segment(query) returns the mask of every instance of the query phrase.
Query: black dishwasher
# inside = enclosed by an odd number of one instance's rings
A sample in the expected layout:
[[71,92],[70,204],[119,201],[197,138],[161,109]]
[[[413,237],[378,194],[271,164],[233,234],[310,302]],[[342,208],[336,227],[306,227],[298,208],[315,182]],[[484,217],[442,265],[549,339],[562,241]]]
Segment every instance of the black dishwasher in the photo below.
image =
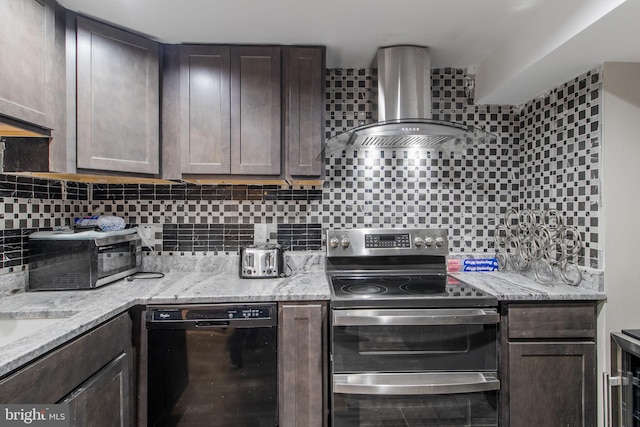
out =
[[162,306],[151,306],[147,308],[146,323],[148,334],[147,417],[149,426],[274,427],[278,425],[277,404],[277,305],[273,303],[258,303],[254,304],[229,304]]

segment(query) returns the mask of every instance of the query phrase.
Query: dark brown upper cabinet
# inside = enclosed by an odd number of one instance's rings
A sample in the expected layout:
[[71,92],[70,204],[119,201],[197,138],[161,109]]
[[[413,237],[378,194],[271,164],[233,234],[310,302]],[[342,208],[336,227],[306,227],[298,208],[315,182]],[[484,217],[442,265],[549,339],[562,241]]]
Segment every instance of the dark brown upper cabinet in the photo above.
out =
[[235,175],[281,175],[281,148],[282,144],[281,125],[281,47],[264,47],[238,46],[231,48],[231,172]]
[[279,176],[281,172],[281,57],[280,47],[188,45],[166,47],[164,69],[163,126],[164,174],[165,178],[179,178],[184,175]]
[[165,46],[163,69],[163,178],[175,179],[193,177],[210,178],[243,178],[248,179],[300,177],[320,177],[322,166],[320,156],[323,132],[324,68],[325,51],[323,47],[304,48],[294,47],[266,46],[183,45],[179,46]]
[[285,97],[285,138],[287,175],[293,177],[320,177],[323,172],[323,161],[321,154],[324,135],[325,47],[290,47],[285,50]]
[[76,108],[77,132],[77,169],[99,170],[145,174],[159,174],[159,48],[157,43],[143,37],[77,16],[76,50],[77,68],[77,104]]
[[213,46],[182,46],[180,50],[180,66],[179,83],[180,87],[179,112],[180,171],[184,173],[203,174],[211,173],[220,174],[231,174],[231,101],[230,78],[230,48]]
[[0,1],[0,114],[15,119],[49,129],[54,127],[54,98],[53,93],[55,57],[55,2],[51,0],[23,0],[19,1]]

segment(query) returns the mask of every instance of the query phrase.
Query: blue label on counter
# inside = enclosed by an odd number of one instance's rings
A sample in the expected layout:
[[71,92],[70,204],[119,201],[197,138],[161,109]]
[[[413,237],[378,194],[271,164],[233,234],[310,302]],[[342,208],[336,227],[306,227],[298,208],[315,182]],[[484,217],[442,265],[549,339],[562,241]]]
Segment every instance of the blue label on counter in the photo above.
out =
[[477,272],[498,271],[498,260],[494,258],[483,258],[481,259],[467,259],[463,260],[462,269],[461,271],[468,272]]

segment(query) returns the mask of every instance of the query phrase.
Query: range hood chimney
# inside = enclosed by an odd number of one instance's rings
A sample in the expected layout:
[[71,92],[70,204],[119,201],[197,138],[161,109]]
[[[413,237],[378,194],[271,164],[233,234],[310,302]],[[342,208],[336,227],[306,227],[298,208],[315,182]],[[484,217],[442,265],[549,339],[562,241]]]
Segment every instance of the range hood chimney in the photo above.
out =
[[377,107],[374,111],[373,117],[376,123],[360,126],[337,135],[329,139],[325,147],[325,154],[350,147],[389,148],[416,147],[447,151],[461,150],[482,139],[495,139],[495,136],[480,129],[463,124],[431,119],[431,77],[430,56],[428,47],[412,46],[393,46],[379,49],[371,67],[377,69],[378,76],[377,93]]
[[378,72],[377,99],[378,97],[377,111],[374,111],[374,120],[381,121],[421,118],[431,119],[431,102],[430,57],[428,48],[413,46],[396,46],[398,47],[380,48],[372,65]]

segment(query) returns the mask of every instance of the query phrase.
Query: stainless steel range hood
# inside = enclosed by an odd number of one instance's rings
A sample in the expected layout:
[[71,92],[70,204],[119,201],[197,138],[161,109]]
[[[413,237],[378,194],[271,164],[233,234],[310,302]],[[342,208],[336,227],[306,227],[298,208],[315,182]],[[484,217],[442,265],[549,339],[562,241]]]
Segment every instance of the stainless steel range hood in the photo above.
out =
[[478,141],[495,139],[495,136],[481,129],[458,123],[431,119],[431,74],[429,48],[414,46],[393,46],[379,49],[372,67],[377,69],[378,76],[377,93],[377,107],[374,112],[375,123],[358,127],[334,136],[328,140],[324,151],[326,155],[337,150],[352,147],[388,148],[415,147],[450,151],[463,149]]

